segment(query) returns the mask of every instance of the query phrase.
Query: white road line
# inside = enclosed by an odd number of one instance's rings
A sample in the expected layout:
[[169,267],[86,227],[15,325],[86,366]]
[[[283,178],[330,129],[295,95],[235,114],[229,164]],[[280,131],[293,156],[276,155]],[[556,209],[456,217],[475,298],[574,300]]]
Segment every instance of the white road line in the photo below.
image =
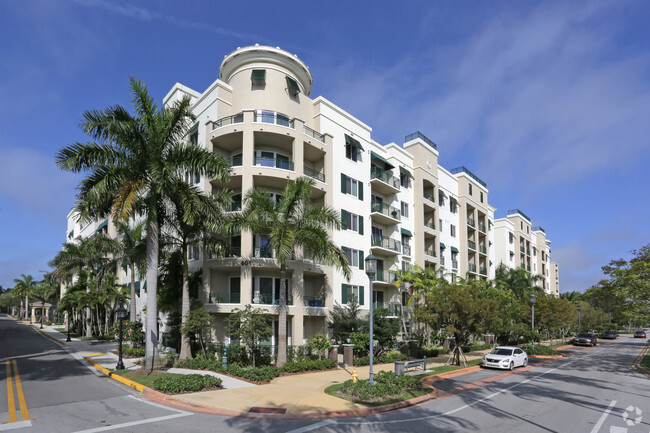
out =
[[113,430],[128,427],[163,421],[176,418],[190,415],[190,413],[184,413],[182,414],[176,414],[170,415],[147,419],[118,424],[91,429],[74,432],[75,433],[93,433]]
[[0,431],[2,431],[20,428],[28,427],[32,426],[32,425],[31,421],[27,420],[28,421],[19,421],[11,423],[4,424],[0,424]]
[[145,403],[149,405],[161,408],[167,410],[179,413],[180,414],[192,415],[194,413],[167,406],[147,400],[143,398],[134,395],[127,396],[138,401],[142,403]]
[[610,404],[608,408],[604,411],[600,418],[591,431],[591,433],[597,433],[614,406],[616,405],[617,401],[613,400]]
[[498,395],[520,386],[573,363],[579,360],[575,358],[574,359],[563,364],[557,367],[506,388],[503,389],[487,396],[444,413],[416,418],[395,420],[388,420],[364,422],[337,422],[337,424],[360,425],[387,424],[392,424],[410,422],[428,420],[445,417],[490,399]]
[[335,423],[335,421],[330,419],[331,420],[325,420],[321,422],[310,425],[297,429],[292,430],[285,433],[303,433],[315,430],[319,428],[327,426],[327,425]]

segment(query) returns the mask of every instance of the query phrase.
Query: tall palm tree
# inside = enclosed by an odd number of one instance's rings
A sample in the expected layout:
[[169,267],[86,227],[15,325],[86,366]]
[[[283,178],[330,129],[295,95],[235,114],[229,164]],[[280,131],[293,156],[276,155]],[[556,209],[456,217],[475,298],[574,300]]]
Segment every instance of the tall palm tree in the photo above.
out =
[[313,178],[301,177],[293,181],[289,181],[279,202],[270,200],[268,191],[260,189],[253,189],[247,192],[244,199],[245,207],[240,218],[242,227],[247,228],[254,233],[267,236],[276,261],[280,269],[280,287],[277,366],[282,366],[286,361],[286,269],[287,261],[293,257],[296,247],[302,248],[303,252],[310,255],[317,261],[337,267],[349,280],[350,272],[349,265],[342,249],[335,245],[331,239],[328,229],[340,229],[340,216],[331,206],[309,204],[312,189],[315,184]]
[[190,97],[186,97],[170,106],[159,109],[143,83],[131,77],[130,82],[134,115],[118,105],[101,110],[91,110],[84,113],[81,129],[92,138],[89,142],[72,144],[62,149],[56,156],[57,164],[61,169],[73,172],[89,172],[80,184],[76,207],[83,219],[112,214],[114,220],[125,221],[138,215],[144,218],[147,224],[146,281],[148,289],[147,298],[146,346],[145,364],[152,369],[159,366],[159,358],[155,352],[157,343],[157,294],[160,226],[165,220],[168,192],[173,191],[181,172],[196,172],[212,179],[227,180],[230,171],[228,161],[203,148],[186,142],[185,138],[191,123],[195,118],[191,111]]
[[[225,248],[224,242],[214,235],[224,231],[226,223],[229,219],[224,213],[231,200],[230,193],[224,190],[215,192],[210,196],[198,194],[195,187],[183,182],[178,182],[175,190],[170,196],[170,205],[167,224],[163,227],[165,247],[180,250],[182,261],[182,290],[181,313],[181,329],[185,329],[187,318],[190,311],[189,276],[188,249],[201,247],[205,253],[212,253],[221,256]],[[179,356],[181,360],[191,358],[190,335],[184,331],[181,335],[181,343]]]
[[41,330],[43,327],[45,316],[45,303],[53,298],[57,294],[60,287],[54,279],[52,275],[48,273],[45,276],[43,281],[39,281],[36,286],[32,291],[32,295],[41,302]]
[[134,321],[136,317],[135,284],[135,275],[137,269],[138,275],[142,275],[143,270],[145,269],[146,255],[146,241],[143,235],[145,225],[144,221],[132,227],[128,222],[115,221],[115,227],[118,233],[118,248],[117,257],[123,261],[129,268],[131,277],[130,286],[130,302],[129,306],[130,312],[130,320]]
[[535,284],[544,278],[540,275],[533,275],[529,272],[523,269],[518,268],[516,269],[509,268],[502,263],[496,268],[494,283],[496,287],[500,287],[508,289],[512,291],[516,299],[526,301],[528,296],[534,292],[540,292],[542,289]]
[[31,275],[21,274],[21,278],[14,279],[14,289],[21,298],[21,302],[23,297],[25,298],[25,319],[29,314],[29,296],[37,285],[37,281],[35,281]]

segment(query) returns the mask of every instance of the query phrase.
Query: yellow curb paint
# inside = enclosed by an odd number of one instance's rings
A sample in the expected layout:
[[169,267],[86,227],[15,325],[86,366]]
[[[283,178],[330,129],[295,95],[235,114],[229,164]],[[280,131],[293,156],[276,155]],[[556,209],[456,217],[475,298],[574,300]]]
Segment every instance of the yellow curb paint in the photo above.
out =
[[38,329],[39,332],[46,337],[60,344],[65,345],[67,344],[62,340],[60,340],[56,338],[51,336],[42,330]]
[[105,353],[101,353],[97,354],[84,355],[83,357],[86,361],[96,368],[104,373],[111,378],[141,392],[148,388],[143,385],[136,382],[130,380],[122,376],[113,373],[90,358],[92,356],[105,355]]
[[8,359],[6,362],[7,378],[7,384],[8,404],[9,422],[12,423],[17,421],[16,409],[15,404],[13,387],[11,373],[11,363]]
[[16,388],[18,396],[19,403],[22,419],[24,421],[30,420],[29,412],[26,403],[19,374],[17,366],[17,361],[13,360],[14,373],[16,384]]

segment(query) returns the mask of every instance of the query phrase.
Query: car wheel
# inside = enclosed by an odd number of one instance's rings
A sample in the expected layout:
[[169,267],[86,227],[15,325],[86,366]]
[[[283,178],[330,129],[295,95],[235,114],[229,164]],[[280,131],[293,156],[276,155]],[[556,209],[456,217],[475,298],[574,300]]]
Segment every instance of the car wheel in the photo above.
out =
[[525,358],[522,364],[523,367],[526,367],[528,363],[528,359],[526,358]]
[[514,362],[511,361],[510,366],[509,364],[509,369],[511,372],[514,368]]

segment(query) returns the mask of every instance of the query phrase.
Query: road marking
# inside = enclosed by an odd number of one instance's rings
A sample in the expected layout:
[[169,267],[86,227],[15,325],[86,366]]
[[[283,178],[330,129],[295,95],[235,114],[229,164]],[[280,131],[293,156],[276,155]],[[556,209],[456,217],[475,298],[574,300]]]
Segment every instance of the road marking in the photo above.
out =
[[94,433],[113,430],[118,429],[140,425],[162,421],[187,416],[192,414],[190,413],[182,413],[180,414],[176,414],[147,419],[118,424],[91,429],[74,432],[75,433]]
[[14,394],[11,373],[11,363],[8,359],[6,362],[7,380],[8,407],[9,419],[9,423],[17,422],[16,410],[14,398]]
[[591,433],[597,433],[614,406],[616,405],[617,401],[613,400],[608,407],[601,416],[597,423],[596,423],[591,431]]
[[20,428],[31,427],[32,425],[31,421],[19,421],[12,423],[0,424],[0,431],[4,431],[9,430]]
[[13,360],[14,373],[16,384],[16,389],[18,396],[19,404],[23,422],[30,420],[29,412],[26,403],[18,370],[17,365],[17,361]]
[[[0,431],[31,426],[31,422],[29,412],[26,404],[16,360],[14,358],[13,362],[10,360],[5,360],[7,376],[7,386],[8,408],[9,421],[0,424]],[[22,420],[19,422],[17,418],[16,404],[14,394],[14,382]],[[12,364],[13,366],[13,379],[12,376]]]
[[292,430],[285,433],[303,433],[315,430],[319,428],[327,426],[327,425],[335,423],[335,421],[333,420],[325,420],[323,421],[297,429]]

